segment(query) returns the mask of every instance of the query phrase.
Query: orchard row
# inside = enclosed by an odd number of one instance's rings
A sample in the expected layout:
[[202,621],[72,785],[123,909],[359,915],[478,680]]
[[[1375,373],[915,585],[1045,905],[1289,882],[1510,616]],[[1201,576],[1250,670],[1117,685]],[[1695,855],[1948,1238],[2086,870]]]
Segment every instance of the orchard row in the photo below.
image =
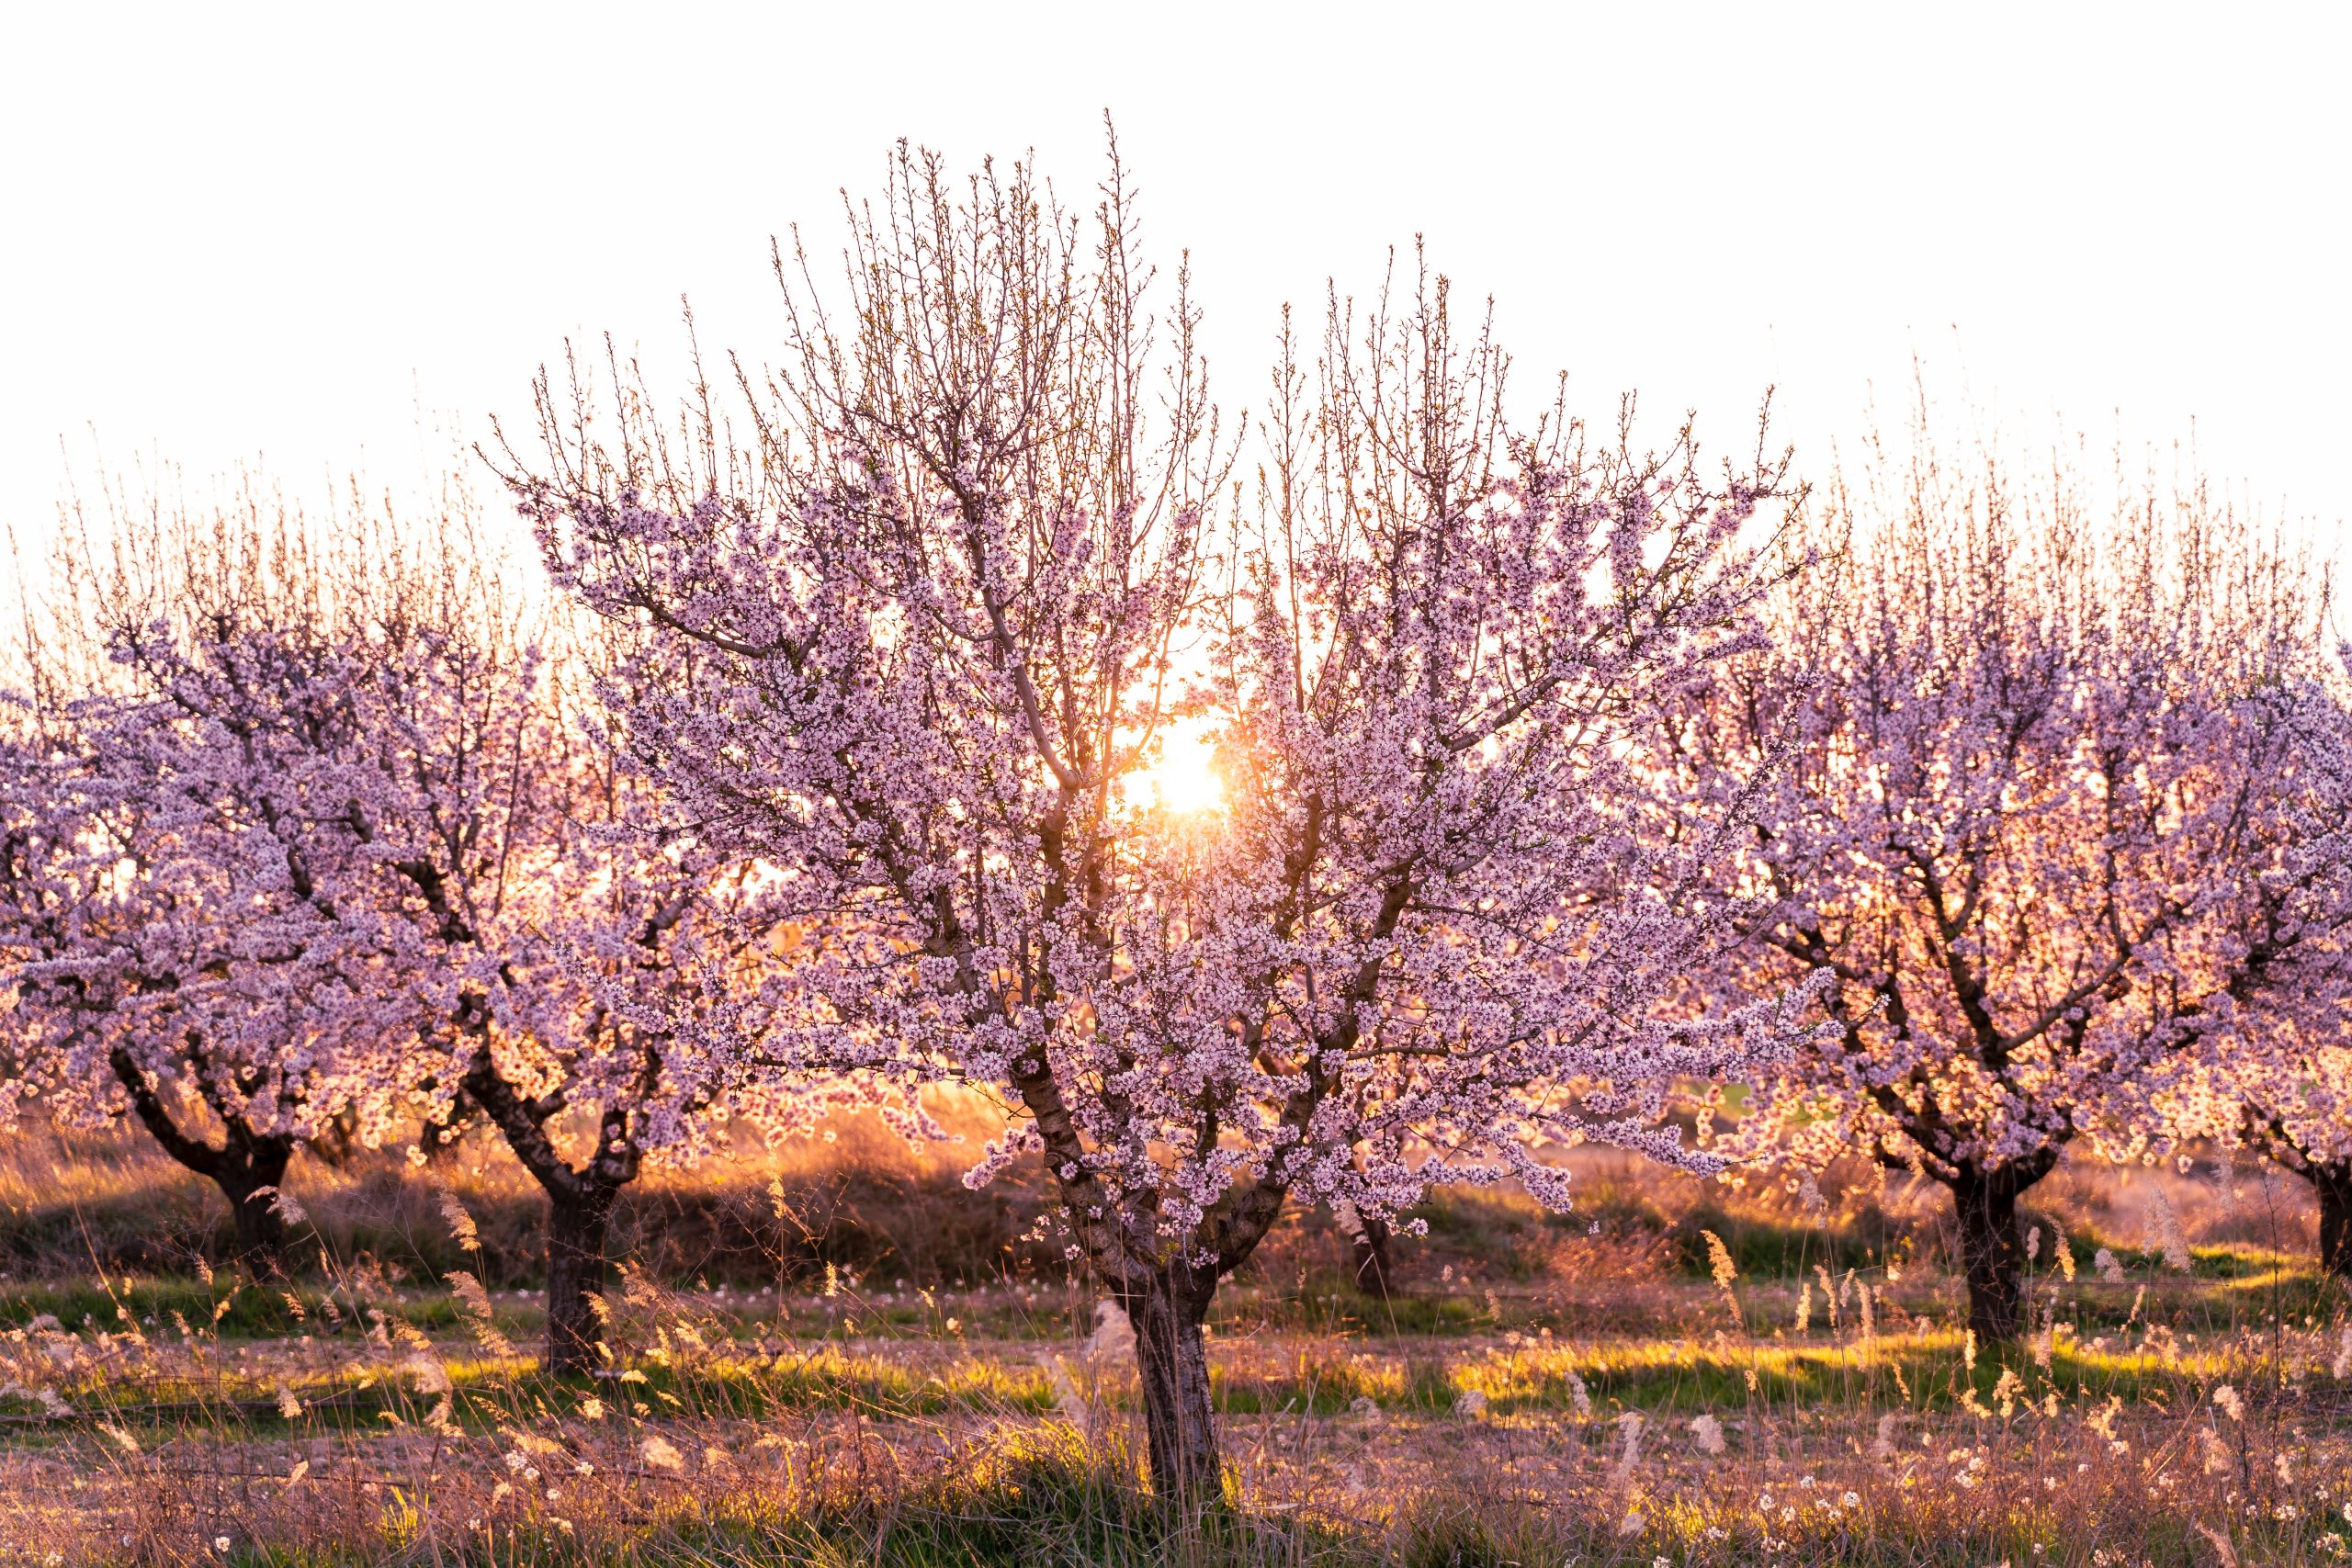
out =
[[[853,220],[842,307],[791,275],[782,368],[662,404],[624,367],[539,381],[537,438],[489,454],[537,545],[526,570],[462,493],[428,517],[120,504],[68,530],[0,734],[0,928],[7,1111],[85,1124],[130,1116],[229,1197],[242,1247],[267,1268],[290,1155],[333,1129],[426,1146],[485,1121],[548,1193],[548,1366],[596,1365],[607,1216],[647,1162],[693,1163],[742,1122],[785,1135],[863,1107],[925,1137],[924,1090],[949,1084],[998,1100],[1010,1126],[967,1179],[1039,1160],[1058,1190],[1069,1255],[1134,1320],[1156,1483],[1192,1492],[1218,1477],[1201,1325],[1216,1289],[1295,1204],[1399,1223],[1432,1183],[1511,1182],[1567,1206],[1558,1146],[1603,1141],[1689,1170],[1862,1155],[1951,1189],[1981,1339],[2021,1331],[2019,1199],[2072,1149],[2154,1158],[2192,1138],[2254,1146],[2316,1184],[2328,1266],[2352,1269],[2352,1060],[2344,1053],[2352,724],[2317,569],[2188,474],[2113,472],[1941,440],[1933,416],[1810,488],[1760,438],[1743,460],[1511,411],[1503,354],[1427,274],[1281,337],[1263,403],[1245,422],[1212,402],[1183,274],[1156,284],[1116,166],[1094,210],[1065,211],[1024,165],[963,183],[902,150],[883,200]],[[1171,731],[1210,738],[1222,802],[1184,811],[1149,785]],[[1686,1145],[1668,1114],[1698,1098],[1701,1137]]]

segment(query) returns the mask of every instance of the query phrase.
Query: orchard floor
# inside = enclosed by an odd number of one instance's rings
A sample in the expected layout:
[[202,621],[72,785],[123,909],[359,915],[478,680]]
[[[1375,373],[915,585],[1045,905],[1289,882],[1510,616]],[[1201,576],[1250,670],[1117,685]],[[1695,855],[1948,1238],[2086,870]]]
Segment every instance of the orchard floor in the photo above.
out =
[[1229,1484],[1223,1506],[1193,1514],[1155,1506],[1140,1486],[1131,1353],[1082,1292],[1057,1285],[966,1291],[665,1291],[630,1274],[611,1293],[614,1365],[596,1377],[554,1382],[530,1371],[538,1314],[527,1292],[419,1290],[349,1276],[291,1286],[115,1274],[0,1286],[0,1562],[580,1562],[1949,1563],[1958,1565],[2343,1562],[2352,1529],[2352,1331],[2342,1295],[2287,1257],[2205,1251],[2193,1275],[2143,1264],[2035,1279],[2036,1335],[2014,1347],[1974,1346],[1956,1328],[1958,1292],[1934,1268],[1714,1281],[1684,1276],[1471,1285],[1428,1280],[1386,1305],[1340,1289],[1229,1291],[1211,1338]]

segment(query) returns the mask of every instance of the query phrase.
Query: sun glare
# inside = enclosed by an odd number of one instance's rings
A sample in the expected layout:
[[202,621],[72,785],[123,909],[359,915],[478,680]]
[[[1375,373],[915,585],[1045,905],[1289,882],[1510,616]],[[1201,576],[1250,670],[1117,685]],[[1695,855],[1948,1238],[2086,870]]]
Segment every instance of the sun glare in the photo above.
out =
[[1180,723],[1170,727],[1159,737],[1160,758],[1139,776],[1147,788],[1146,801],[1177,814],[1191,815],[1220,807],[1225,799],[1224,782],[1216,766],[1215,746],[1205,725]]

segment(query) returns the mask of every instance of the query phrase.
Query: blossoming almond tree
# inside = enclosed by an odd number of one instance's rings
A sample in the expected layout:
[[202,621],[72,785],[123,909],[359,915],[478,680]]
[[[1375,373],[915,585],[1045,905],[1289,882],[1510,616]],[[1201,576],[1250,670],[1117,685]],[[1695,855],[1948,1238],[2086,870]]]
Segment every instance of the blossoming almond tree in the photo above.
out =
[[650,1163],[690,1164],[706,1155],[738,1115],[775,1131],[805,1124],[824,1101],[764,1081],[725,1086],[690,1029],[705,1010],[726,1014],[765,966],[785,961],[773,927],[736,917],[752,868],[708,856],[689,832],[639,830],[651,787],[600,741],[583,688],[620,632],[531,602],[457,487],[426,524],[385,526],[364,548],[346,549],[328,591],[350,624],[336,726],[305,725],[296,767],[333,780],[305,801],[306,874],[345,927],[364,931],[392,998],[397,1026],[373,1055],[352,1058],[445,1138],[475,1115],[494,1126],[548,1197],[546,1367],[565,1373],[597,1364],[608,1224],[617,1195]]
[[2281,715],[2286,743],[2261,776],[2253,810],[2272,870],[2251,891],[2250,946],[2280,955],[2275,982],[2256,994],[2233,994],[2226,1016],[2203,1034],[2200,1072],[2175,1085],[2165,1095],[2165,1111],[2186,1131],[2255,1150],[2310,1181],[2318,1205],[2320,1263],[2338,1277],[2352,1278],[2352,717],[2339,671],[2264,692]]
[[476,603],[461,615],[436,614],[414,656],[386,660],[380,779],[346,818],[356,855],[384,868],[370,891],[398,925],[424,1001],[429,1101],[443,1121],[477,1106],[548,1196],[546,1370],[576,1373],[600,1365],[608,1226],[618,1194],[649,1164],[690,1165],[712,1152],[739,1116],[772,1134],[806,1127],[829,1106],[875,1100],[852,1079],[811,1090],[781,1080],[729,1078],[704,1044],[712,1032],[733,1043],[758,1037],[757,1025],[731,1021],[767,969],[787,961],[790,934],[753,905],[754,867],[710,856],[692,834],[660,830],[644,819],[650,789],[595,739],[579,696],[594,643],[547,659],[503,632],[510,620]]
[[399,1107],[395,1042],[411,1028],[401,981],[366,915],[339,903],[320,822],[346,795],[365,723],[352,699],[367,660],[354,619],[318,592],[297,533],[241,522],[117,509],[112,553],[61,554],[51,616],[28,627],[28,682],[13,698],[0,922],[10,987],[8,1111],[33,1098],[68,1125],[134,1115],[171,1156],[217,1184],[230,1202],[240,1256],[262,1269],[279,1266],[288,1202],[279,1191],[293,1151],[342,1118],[378,1134]]
[[1986,1340],[2021,1330],[2019,1201],[2081,1139],[2126,1156],[2160,1146],[2170,1122],[2165,1103],[2196,1076],[2199,1043],[2268,996],[2290,950],[2309,933],[2269,919],[2288,847],[2268,829],[2261,785],[2289,748],[2288,709],[2267,694],[2312,669],[2318,604],[2301,572],[2197,486],[2126,485],[2105,508],[2071,462],[2019,473],[1987,445],[1956,463],[1936,448],[1923,412],[1907,456],[1875,450],[1861,489],[1835,491],[1820,519],[1828,560],[1777,603],[1773,646],[1727,665],[1680,705],[1668,748],[1702,812],[1751,786],[1761,757],[1785,747],[1792,756],[1760,788],[1738,890],[1770,901],[1731,994],[1828,969],[1836,1032],[1776,1072],[1718,1146],[1726,1154],[1825,1159],[1843,1150],[1923,1173],[1952,1192],[1973,1331]]
[[[1202,1325],[1218,1280],[1245,1261],[1293,1199],[1392,1216],[1435,1181],[1520,1181],[1563,1205],[1567,1178],[1539,1151],[1592,1137],[1707,1167],[1655,1123],[1672,1085],[1782,1046],[1794,1010],[1770,1004],[1704,1024],[1673,1024],[1652,1004],[1706,946],[1718,913],[1690,898],[1685,857],[1645,852],[1628,832],[1617,743],[1651,694],[1736,646],[1763,575],[1734,536],[1779,477],[1767,469],[1707,485],[1689,447],[1644,462],[1555,424],[1521,440],[1501,422],[1502,355],[1454,338],[1442,284],[1358,330],[1338,310],[1316,378],[1284,365],[1260,507],[1238,513],[1182,275],[1167,317],[1150,316],[1132,204],[1115,161],[1090,223],[1060,209],[1023,165],[955,186],[933,156],[899,151],[880,208],[853,210],[847,317],[825,317],[798,274],[790,364],[752,397],[752,449],[731,450],[703,392],[673,446],[633,395],[609,437],[542,382],[548,467],[516,484],[559,581],[649,637],[612,704],[629,750],[709,840],[773,868],[769,907],[813,933],[802,963],[769,977],[742,1070],[971,1086],[1001,1096],[1013,1126],[967,1179],[1040,1156],[1063,1201],[1070,1251],[1134,1320],[1154,1483],[1197,1498],[1220,1483]],[[1186,814],[1156,798],[1154,761],[1177,723],[1214,736],[1226,804]]]
[[[616,1193],[650,1161],[692,1162],[737,1114],[775,1129],[803,1124],[821,1100],[752,1082],[720,1094],[691,1035],[674,1039],[666,1021],[718,1009],[778,953],[764,929],[729,917],[750,871],[706,857],[688,835],[634,831],[647,790],[584,726],[580,687],[613,628],[578,638],[521,597],[455,491],[427,526],[348,516],[316,524],[264,503],[192,524],[116,515],[112,571],[67,577],[74,614],[36,649],[40,678],[10,753],[6,879],[17,1093],[39,1093],[69,1119],[135,1112],[174,1156],[223,1186],[247,1250],[273,1258],[280,1232],[273,1197],[293,1149],[349,1116],[374,1144],[421,1104],[435,1126],[472,1107],[494,1124],[549,1197],[548,1365],[573,1371],[594,1360],[606,1227]],[[225,1134],[216,1147],[184,1119],[198,1105]],[[559,637],[553,652],[531,645],[517,629],[536,624]],[[659,1014],[630,1010],[647,987],[660,991]]]

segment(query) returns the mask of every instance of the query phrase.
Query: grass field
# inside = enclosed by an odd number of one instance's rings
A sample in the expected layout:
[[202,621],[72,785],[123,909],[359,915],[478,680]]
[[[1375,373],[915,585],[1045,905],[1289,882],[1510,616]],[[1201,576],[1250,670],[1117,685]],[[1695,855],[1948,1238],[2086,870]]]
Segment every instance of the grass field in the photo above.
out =
[[[1137,1486],[1133,1359],[1087,1290],[1059,1274],[1031,1190],[965,1193],[953,1167],[863,1136],[649,1181],[622,1216],[605,1371],[571,1382],[537,1376],[533,1190],[484,1144],[424,1174],[386,1156],[297,1167],[304,1262],[292,1280],[258,1284],[220,1264],[219,1201],[132,1139],[25,1137],[0,1168],[0,1557],[20,1562],[1135,1562],[2172,1564],[2343,1562],[2352,1526],[2352,1327],[2338,1291],[2308,1269],[2311,1219],[2293,1184],[2205,1164],[2188,1174],[2069,1169],[2046,1186],[2035,1216],[2035,1337],[2000,1351],[1967,1342],[1935,1202],[1901,1182],[1830,1183],[1826,1205],[1773,1181],[1736,1190],[1592,1160],[1579,1212],[1553,1217],[1509,1193],[1442,1192],[1424,1238],[1398,1242],[1390,1300],[1358,1293],[1327,1215],[1298,1216],[1221,1296],[1211,1341],[1230,1477],[1228,1506],[1190,1518],[1157,1508]],[[444,1195],[470,1218],[480,1247],[460,1245]],[[2164,1265],[2165,1241],[2190,1243],[2188,1269]]]

